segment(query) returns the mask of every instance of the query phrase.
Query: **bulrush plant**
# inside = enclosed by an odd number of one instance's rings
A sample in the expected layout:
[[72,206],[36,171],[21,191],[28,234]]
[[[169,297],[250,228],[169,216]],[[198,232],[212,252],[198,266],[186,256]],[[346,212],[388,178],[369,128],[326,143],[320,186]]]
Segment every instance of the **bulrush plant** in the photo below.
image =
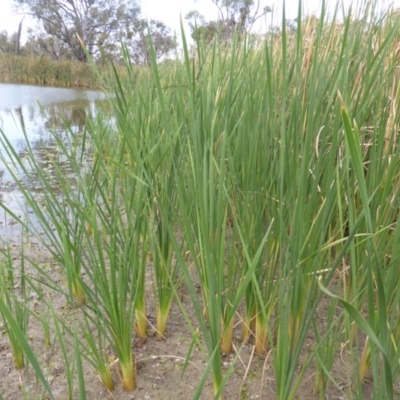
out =
[[[149,248],[143,248],[143,254],[147,254],[145,250],[149,250],[149,258],[153,265],[154,277],[153,288],[156,311],[156,335],[160,338],[164,337],[170,309],[174,295],[173,287],[179,280],[178,268],[174,262],[171,235],[175,234],[175,228],[170,232],[169,227],[175,226],[176,211],[176,201],[174,169],[179,164],[180,156],[180,145],[177,140],[179,132],[171,129],[173,122],[170,115],[167,111],[161,87],[159,74],[154,58],[153,63],[153,80],[149,83],[152,89],[145,87],[135,91],[128,91],[123,87],[118,73],[115,78],[118,83],[113,101],[120,140],[124,147],[126,157],[125,162],[146,187],[146,213],[149,225]],[[145,302],[145,294],[143,289],[143,295],[138,296],[136,303],[136,331],[141,338],[145,339],[147,335],[147,320]],[[128,74],[128,82],[131,87],[135,86],[137,77],[132,68],[128,53],[124,48],[123,55]],[[139,286],[144,289],[146,275],[142,274]],[[176,161],[174,166],[170,160]],[[134,109],[135,113],[130,112]]]
[[[138,246],[138,252],[135,256],[134,268],[136,268],[135,282],[136,286],[135,322],[134,326],[136,334],[144,341],[148,335],[148,324],[146,308],[146,296],[147,298],[146,284],[148,257],[150,250],[150,241],[149,226],[147,208],[143,208],[140,213],[137,222],[136,229],[138,233],[137,241],[135,246]],[[145,188],[145,192],[141,199],[144,204],[147,205],[147,188]]]
[[146,299],[146,261],[148,260],[148,256],[149,252],[146,252],[146,249],[149,248],[148,241],[145,241],[145,246],[142,245],[142,249],[143,251],[141,257],[142,261],[139,265],[143,267],[139,271],[137,279],[137,295],[135,307],[135,319],[134,328],[137,335],[144,341],[148,336],[148,327]]
[[[122,153],[115,152],[114,167],[120,172],[111,174],[112,181],[107,185],[111,190],[103,190],[101,186],[97,186],[87,199],[88,209],[87,217],[93,231],[93,243],[90,247],[91,270],[86,272],[94,286],[90,291],[91,307],[96,314],[105,315],[105,321],[107,337],[119,361],[122,373],[123,385],[127,390],[133,390],[136,386],[136,366],[132,349],[132,344],[137,296],[139,295],[137,284],[140,280],[145,267],[147,258],[146,245],[143,245],[143,238],[146,238],[146,187],[120,169]],[[90,199],[98,198],[96,203],[90,203]]]
[[[21,277],[17,283],[14,275],[15,264],[9,248],[3,259],[0,260],[0,299],[11,314],[20,331],[16,333],[4,310],[0,309],[0,313],[5,331],[12,349],[13,360],[16,368],[21,369],[25,368],[25,351],[20,341],[19,334],[24,335],[27,339],[27,334],[30,311],[27,304],[24,271],[24,265],[23,252],[21,261],[22,267],[20,271]],[[15,290],[16,286],[20,288],[20,295]]]
[[[153,241],[153,262],[154,268],[155,284],[156,320],[156,334],[158,338],[163,338],[165,334],[171,306],[174,295],[174,291],[171,286],[178,283],[178,270],[173,264],[173,249],[172,242],[169,236],[170,232],[166,226],[165,218],[169,218],[167,223],[173,225],[173,211],[164,215],[162,211],[155,205],[156,210],[154,214],[155,230]],[[166,199],[169,203],[170,199],[166,193]],[[167,206],[166,210],[171,210],[171,206]]]
[[257,297],[256,303],[255,328],[254,337],[256,354],[263,356],[267,354],[268,343],[271,335],[271,317],[275,307],[276,295],[278,291],[278,284],[275,273],[278,267],[279,242],[274,239],[272,234],[268,243],[267,241],[264,261],[264,265],[259,265],[254,274],[257,276],[257,290],[262,295]]
[[77,237],[71,239],[70,233],[66,230],[62,230],[62,239],[64,254],[64,261],[66,270],[69,292],[74,299],[81,303],[85,303],[85,296],[84,289],[82,285],[81,265],[82,261],[81,248],[83,238],[82,234],[82,229],[86,229],[86,226],[81,224],[82,219],[76,219],[75,221],[74,234],[76,231]]
[[[149,211],[152,202],[151,157],[152,153],[148,154],[151,149],[150,141],[154,140],[154,135],[143,127],[151,113],[146,114],[146,103],[151,107],[152,103],[151,98],[147,103],[146,94],[137,94],[135,90],[129,91],[128,87],[133,88],[136,84],[137,75],[133,69],[127,49],[123,45],[122,54],[126,68],[126,73],[124,81],[114,66],[114,88],[113,96],[110,100],[113,108],[117,133],[115,138],[117,148],[121,149],[121,154],[115,160],[110,152],[106,141],[97,143],[97,150],[100,155],[99,161],[106,162],[106,176],[112,168],[114,174],[121,174],[136,182],[134,186],[142,185],[144,189],[142,200],[144,207],[141,211],[137,227],[139,235],[137,244],[141,250],[137,260],[136,292],[134,329],[137,335],[144,341],[148,335],[148,326],[146,301],[146,262],[151,260],[151,247],[149,226],[152,215]],[[110,204],[110,198],[107,194],[105,201]],[[135,109],[135,115],[131,111]],[[124,191],[130,187],[124,187]]]
[[[89,322],[89,317],[85,314],[85,326],[81,328],[82,334],[85,340],[82,346],[83,349],[88,349],[87,353],[85,356],[96,371],[105,387],[111,392],[114,388],[114,383],[110,366],[110,361],[107,357],[106,352],[105,338],[106,334],[103,330],[99,329],[95,338],[91,331],[91,325]],[[95,318],[94,324],[98,327],[104,326],[104,317],[103,317],[96,313],[93,318]]]
[[[254,339],[256,354],[263,355],[267,354],[271,314],[274,309],[276,296],[279,285],[276,275],[279,267],[279,257],[280,249],[279,242],[273,233],[276,226],[276,220],[272,225],[272,218],[270,222],[272,231],[264,248],[257,266],[254,272],[254,276],[246,290],[244,311],[242,327],[242,338],[245,343],[250,339]],[[274,206],[273,202],[268,207],[268,192],[262,190],[261,181],[257,181],[253,177],[259,174],[250,174],[248,181],[252,180],[255,185],[251,188],[236,188],[234,196],[238,214],[236,223],[242,227],[242,234],[251,260],[257,254],[259,244],[262,240],[269,223],[265,217],[266,211]],[[244,253],[243,246],[239,245],[242,254],[236,256],[243,262],[242,273],[244,277],[250,267]],[[260,154],[239,161],[239,166],[242,171],[246,169],[245,162],[249,163],[262,154]],[[240,243],[240,238],[236,235],[236,243]],[[264,183],[266,182],[264,175]]]
[[235,242],[233,232],[229,232],[229,224],[227,224],[226,242],[225,257],[226,269],[223,276],[223,290],[221,294],[222,303],[221,306],[221,331],[220,348],[223,355],[227,356],[234,351],[234,326],[235,320],[233,316],[237,314],[237,306],[236,289],[240,286],[242,277],[245,280],[245,276],[241,274],[240,263],[240,259],[238,256]]
[[[176,219],[178,214],[175,171],[184,166],[181,155],[182,147],[180,141],[181,127],[173,112],[169,112],[165,98],[164,91],[161,85],[160,74],[157,64],[153,45],[149,44],[151,48],[152,69],[154,90],[157,95],[150,109],[144,110],[143,115],[155,115],[155,118],[149,118],[141,123],[145,133],[155,131],[159,131],[159,136],[149,134],[145,135],[154,139],[146,139],[147,158],[145,158],[146,176],[149,188],[149,211],[154,223],[153,244],[153,266],[155,280],[154,289],[156,312],[156,336],[164,339],[173,298],[181,279],[181,275],[177,264],[174,259],[172,235],[176,235]],[[148,107],[147,103],[142,101],[141,105]],[[168,68],[164,73],[168,77]],[[184,246],[184,239],[180,245]],[[163,121],[160,127],[159,120]]]

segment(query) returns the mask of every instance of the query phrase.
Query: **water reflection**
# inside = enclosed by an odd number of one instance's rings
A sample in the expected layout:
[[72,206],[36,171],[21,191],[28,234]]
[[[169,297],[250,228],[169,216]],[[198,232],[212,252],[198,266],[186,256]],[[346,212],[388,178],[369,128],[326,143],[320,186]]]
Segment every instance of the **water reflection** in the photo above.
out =
[[[41,189],[37,182],[37,177],[26,156],[28,145],[34,155],[35,162],[39,168],[44,169],[55,178],[55,174],[52,170],[55,161],[66,176],[70,175],[72,181],[73,173],[69,169],[66,157],[59,152],[58,140],[69,149],[71,145],[71,134],[78,139],[84,131],[87,120],[95,116],[98,111],[106,106],[102,92],[77,89],[54,88],[26,85],[0,84],[0,129],[3,131],[20,158],[24,160],[24,167],[28,171],[28,175],[20,168],[12,164],[12,157],[8,157],[6,148],[0,143],[0,151],[5,161],[12,167],[14,172],[21,176],[25,185],[40,195]],[[22,216],[32,214],[2,160],[0,162],[0,201],[18,216]],[[18,229],[1,210],[0,219],[0,236],[4,238],[14,234]],[[57,186],[55,182],[51,189],[57,191]],[[57,141],[53,133],[56,133]]]

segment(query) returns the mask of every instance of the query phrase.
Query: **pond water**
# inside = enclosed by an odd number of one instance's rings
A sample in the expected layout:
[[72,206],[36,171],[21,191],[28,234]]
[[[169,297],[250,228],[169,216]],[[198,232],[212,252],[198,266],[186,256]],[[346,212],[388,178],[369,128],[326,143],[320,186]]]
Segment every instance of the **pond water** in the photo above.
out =
[[[50,87],[16,84],[0,84],[0,129],[23,160],[28,144],[35,155],[35,160],[42,169],[48,165],[48,154],[57,148],[54,136],[54,132],[61,137],[65,136],[68,130],[77,134],[83,131],[87,119],[94,116],[100,104],[104,103],[105,96],[102,92],[90,90]],[[10,161],[3,144],[0,143],[0,151],[2,156],[0,162],[0,202],[7,207],[18,216],[27,215],[31,213],[24,200],[5,164]],[[11,218],[5,213],[4,209],[0,208],[0,238],[4,239],[11,238],[14,234],[19,233],[19,228]],[[32,190],[35,190],[34,177],[27,184],[32,186]]]

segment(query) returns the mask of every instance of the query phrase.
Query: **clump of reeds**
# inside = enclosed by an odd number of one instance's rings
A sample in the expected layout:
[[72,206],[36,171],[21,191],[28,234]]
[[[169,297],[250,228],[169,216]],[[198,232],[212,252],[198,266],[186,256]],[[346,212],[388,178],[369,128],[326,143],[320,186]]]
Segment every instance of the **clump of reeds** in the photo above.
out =
[[[57,86],[72,87],[82,87],[96,89],[101,88],[101,80],[111,75],[110,65],[106,64],[97,67],[98,71],[101,75],[102,79],[99,76],[94,70],[92,65],[88,63],[83,63],[72,60],[54,60],[49,57],[43,56],[39,57],[31,56],[14,56],[7,54],[0,54],[0,81],[2,82]],[[124,74],[124,70],[121,66],[118,70],[122,77]]]

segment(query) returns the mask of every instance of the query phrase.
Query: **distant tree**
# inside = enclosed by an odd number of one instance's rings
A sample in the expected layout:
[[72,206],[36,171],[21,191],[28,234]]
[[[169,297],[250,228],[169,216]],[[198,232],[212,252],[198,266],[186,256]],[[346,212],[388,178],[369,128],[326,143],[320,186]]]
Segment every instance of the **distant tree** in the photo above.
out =
[[13,42],[11,37],[9,37],[8,32],[5,30],[1,31],[0,32],[0,52],[5,53],[9,53],[14,51],[14,48],[15,46]]
[[211,0],[217,7],[219,11],[219,19],[225,21],[230,20],[233,25],[243,31],[252,27],[257,20],[263,17],[268,13],[272,11],[268,5],[263,5],[261,0]]
[[154,20],[148,21],[144,19],[140,19],[136,21],[134,29],[132,32],[127,32],[126,37],[126,42],[131,53],[132,59],[136,64],[150,65],[151,61],[151,56],[149,38],[149,34],[155,51],[155,56],[157,61],[166,56],[175,48],[175,41],[170,29],[163,22]]
[[219,37],[223,41],[231,37],[234,31],[235,27],[230,20],[206,21],[204,17],[197,11],[191,11],[186,15],[185,19],[188,20],[191,31],[191,35],[194,40],[201,39],[208,43],[212,41],[215,37]]
[[45,33],[49,36],[67,45],[76,59],[82,62],[86,61],[87,57],[80,40],[84,43],[90,55],[95,55],[102,48],[106,49],[114,47],[121,39],[122,31],[133,30],[134,25],[138,18],[140,10],[136,0],[14,0],[15,9],[19,12],[25,12],[40,22]]
[[242,33],[250,30],[256,21],[272,11],[269,6],[262,6],[261,0],[211,0],[218,9],[218,19],[215,21],[206,21],[204,17],[197,11],[191,11],[184,18],[188,20],[193,39],[202,38],[207,42],[211,41],[214,37],[218,36],[222,40],[226,40],[231,37],[234,32]]
[[16,50],[18,38],[18,33],[16,32],[11,35],[9,35],[7,31],[3,30],[4,31],[0,31],[0,52],[3,53],[16,53]]
[[35,29],[37,30],[28,29],[28,38],[23,48],[24,53],[28,55],[39,56],[47,55],[56,60],[65,59],[73,59],[74,55],[71,49],[67,44],[56,37],[48,35],[43,30]]

